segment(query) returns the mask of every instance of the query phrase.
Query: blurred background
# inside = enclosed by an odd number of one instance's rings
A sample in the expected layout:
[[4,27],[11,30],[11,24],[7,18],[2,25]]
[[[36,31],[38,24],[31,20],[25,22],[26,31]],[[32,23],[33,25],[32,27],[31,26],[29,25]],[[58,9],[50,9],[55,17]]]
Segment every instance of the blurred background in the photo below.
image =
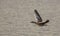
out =
[[[0,0],[0,36],[60,36],[60,0]],[[45,21],[48,19],[51,21],[48,23],[47,22],[47,26],[42,26],[42,27],[32,23],[29,22],[34,21],[35,21],[34,13],[34,9],[38,9],[37,10],[41,16],[44,22]]]

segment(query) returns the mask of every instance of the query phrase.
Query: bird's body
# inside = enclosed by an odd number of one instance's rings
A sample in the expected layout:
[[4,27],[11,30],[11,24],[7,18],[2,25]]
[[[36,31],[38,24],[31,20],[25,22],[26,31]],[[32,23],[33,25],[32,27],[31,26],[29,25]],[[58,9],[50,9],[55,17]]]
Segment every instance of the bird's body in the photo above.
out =
[[40,26],[44,26],[46,22],[47,24],[49,21],[50,20],[46,20],[45,22],[39,22],[31,21],[31,23],[34,23]]
[[36,16],[37,22],[33,21],[30,22],[33,23],[34,23],[40,26],[46,25],[44,24],[50,21],[48,20],[47,20],[44,22],[43,22],[41,17],[36,9],[34,11]]

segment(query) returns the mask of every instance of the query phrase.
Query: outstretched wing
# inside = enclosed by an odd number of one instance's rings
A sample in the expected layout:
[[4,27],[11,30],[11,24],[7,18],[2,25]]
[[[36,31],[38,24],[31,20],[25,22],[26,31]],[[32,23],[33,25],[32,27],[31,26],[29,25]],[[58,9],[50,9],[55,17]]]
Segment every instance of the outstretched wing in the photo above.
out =
[[38,22],[42,22],[42,19],[37,10],[36,9],[34,10],[36,17],[36,18]]

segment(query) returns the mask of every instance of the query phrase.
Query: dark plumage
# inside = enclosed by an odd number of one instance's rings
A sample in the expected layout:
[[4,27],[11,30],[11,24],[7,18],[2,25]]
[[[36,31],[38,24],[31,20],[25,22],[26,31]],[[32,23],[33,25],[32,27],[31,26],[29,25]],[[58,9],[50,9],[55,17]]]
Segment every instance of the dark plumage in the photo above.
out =
[[37,10],[36,9],[34,10],[36,17],[36,19],[39,21],[37,22],[42,22],[42,19]]
[[33,21],[30,22],[33,23],[34,23],[40,26],[44,26],[45,24],[49,22],[49,20],[47,20],[44,22],[42,22],[42,19],[37,10],[35,9],[34,11],[36,16],[37,22]]

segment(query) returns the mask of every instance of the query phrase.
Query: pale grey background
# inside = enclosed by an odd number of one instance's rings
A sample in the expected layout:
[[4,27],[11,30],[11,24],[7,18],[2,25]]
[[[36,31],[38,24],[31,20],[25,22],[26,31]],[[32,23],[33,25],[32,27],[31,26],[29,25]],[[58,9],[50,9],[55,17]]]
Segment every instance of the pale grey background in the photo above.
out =
[[[60,0],[0,0],[0,36],[60,36]],[[34,9],[37,9],[44,21],[48,19],[50,20],[50,22],[46,24],[49,26],[45,26],[41,27],[35,24],[29,22],[33,20],[34,21],[35,20],[34,17]]]

